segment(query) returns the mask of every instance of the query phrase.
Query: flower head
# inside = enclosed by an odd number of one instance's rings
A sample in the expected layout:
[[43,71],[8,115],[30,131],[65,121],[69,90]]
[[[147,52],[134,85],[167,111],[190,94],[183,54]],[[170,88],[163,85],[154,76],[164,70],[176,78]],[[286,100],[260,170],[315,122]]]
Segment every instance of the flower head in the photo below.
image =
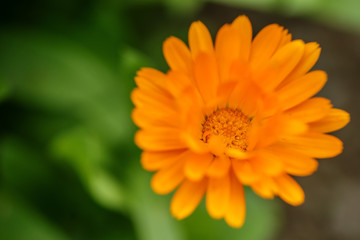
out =
[[313,97],[325,84],[328,75],[323,71],[309,71],[317,61],[320,54],[320,47],[316,42],[305,43],[301,40],[293,40],[287,30],[276,24],[267,25],[252,39],[252,26],[247,16],[239,16],[230,24],[225,24],[218,32],[214,44],[207,28],[199,21],[192,24],[189,31],[189,49],[179,38],[171,37],[164,42],[163,52],[170,69],[166,74],[151,68],[144,68],[139,71],[135,79],[138,87],[132,92],[132,100],[136,107],[133,112],[133,120],[140,128],[135,137],[136,144],[142,149],[141,163],[146,170],[157,171],[151,181],[152,189],[159,194],[167,194],[178,188],[172,199],[170,210],[175,218],[183,219],[192,213],[205,195],[207,212],[215,219],[222,218],[232,227],[241,227],[245,217],[245,203],[243,186],[250,186],[255,193],[264,198],[272,198],[277,195],[290,205],[298,205],[304,202],[304,192],[297,182],[290,176],[306,176],[311,174],[317,169],[318,163],[315,158],[327,158],[336,156],[342,152],[342,142],[336,137],[326,134],[344,127],[349,121],[349,114],[342,110],[333,108],[329,100],[321,97]]

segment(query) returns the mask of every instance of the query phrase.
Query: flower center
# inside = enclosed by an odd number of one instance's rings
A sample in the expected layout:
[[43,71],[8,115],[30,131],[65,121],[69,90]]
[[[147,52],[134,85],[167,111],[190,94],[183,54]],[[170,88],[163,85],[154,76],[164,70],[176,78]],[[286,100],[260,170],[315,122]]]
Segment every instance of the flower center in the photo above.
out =
[[216,136],[221,137],[222,142],[224,143],[226,147],[238,149],[245,152],[247,149],[248,144],[247,133],[251,123],[250,119],[244,114],[240,110],[227,108],[215,110],[210,116],[206,116],[202,131],[202,139],[206,144],[210,139],[211,137]]

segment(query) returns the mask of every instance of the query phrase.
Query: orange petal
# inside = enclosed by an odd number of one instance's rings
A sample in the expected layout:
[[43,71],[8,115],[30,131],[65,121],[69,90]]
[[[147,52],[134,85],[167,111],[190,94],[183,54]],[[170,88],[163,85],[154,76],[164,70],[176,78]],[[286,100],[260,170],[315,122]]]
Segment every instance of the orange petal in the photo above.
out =
[[280,102],[282,102],[284,110],[288,109],[302,102],[311,97],[319,91],[320,91],[326,82],[327,76],[324,71],[312,71],[304,76],[290,82],[277,91],[279,98]]
[[158,194],[167,194],[174,190],[183,180],[184,178],[184,160],[178,162],[177,163],[161,169],[153,176],[151,182],[151,186],[154,192]]
[[192,56],[195,60],[200,53],[206,53],[212,55],[214,50],[211,36],[207,28],[202,22],[198,21],[196,21],[191,24],[188,37],[189,37],[189,44]]
[[131,99],[135,106],[139,108],[147,108],[150,112],[151,110],[158,111],[163,111],[168,113],[170,112],[174,112],[174,107],[172,98],[168,96],[160,94],[157,92],[146,90],[142,90],[138,88],[137,88],[132,91],[131,95]]
[[[176,101],[177,107],[178,107],[180,111],[185,111],[189,112],[196,113],[196,117],[199,116],[203,115],[202,109],[204,104],[202,97],[199,92],[195,83],[187,84],[185,79],[182,79],[185,81],[183,87],[184,85],[184,88],[182,92],[177,96]],[[178,78],[176,78],[171,81],[181,80]],[[200,116],[200,121],[204,120]],[[182,83],[178,85],[180,85],[179,88],[182,84]]]
[[286,202],[291,205],[296,206],[297,206],[303,203],[305,199],[305,195],[303,190],[297,182],[292,178],[288,175],[285,174],[274,178],[278,188],[278,195]]
[[207,191],[206,200],[206,207],[208,212],[210,216],[216,219],[222,218],[225,214],[227,210],[229,205],[230,187],[230,180],[229,175],[226,175],[222,178],[209,178],[209,183]]
[[332,106],[329,99],[318,97],[316,97],[307,100],[300,104],[286,111],[287,114],[293,118],[300,120],[304,122],[312,122],[318,120],[322,118],[329,113],[330,110]]
[[209,149],[207,144],[202,141],[194,136],[189,135],[189,134],[184,133],[180,135],[182,139],[186,144],[186,146],[194,152],[200,154],[209,153]]
[[179,108],[178,114],[182,121],[182,134],[181,136],[183,140],[187,145],[193,152],[202,153],[209,152],[207,144],[201,141],[202,137],[202,125],[204,121],[204,115],[202,109],[201,102],[201,96],[195,88],[188,88],[177,101]]
[[285,168],[286,172],[292,175],[297,176],[308,176],[314,173],[318,168],[318,162],[316,159],[307,157],[307,158],[304,157],[301,162],[299,159],[293,157],[293,158],[288,160],[285,165]]
[[290,81],[299,77],[307,73],[315,64],[320,56],[321,48],[319,48],[319,44],[315,42],[311,42],[305,44],[304,54],[298,64],[294,69],[288,76],[287,79],[281,84],[286,84]]
[[263,198],[268,199],[272,199],[277,192],[278,190],[277,186],[275,182],[272,178],[268,177],[263,177],[262,179],[255,183],[251,184],[251,187],[252,189],[255,193]]
[[172,214],[176,219],[180,220],[185,218],[192,214],[192,213],[196,208],[199,204],[206,190],[207,186],[207,180],[205,177],[202,181],[197,181],[185,180],[176,192],[173,197],[171,203],[170,210]]
[[262,87],[266,91],[271,91],[277,87],[286,77],[294,68],[298,63],[303,55],[304,49],[304,42],[301,40],[296,40],[287,44],[279,49],[275,53],[264,66],[263,70],[254,74],[254,78],[258,85]]
[[287,44],[291,42],[292,36],[289,32],[288,34],[288,29],[284,29],[283,33],[282,31],[282,35],[279,45],[278,49],[279,48],[280,48]]
[[178,71],[174,71],[170,70],[167,74],[166,77],[166,81],[165,83],[168,90],[173,96],[177,97],[184,93],[184,92],[188,87],[193,85],[192,79],[186,74],[183,72]]
[[227,24],[220,28],[217,34],[215,44],[215,53],[217,61],[219,68],[219,75],[222,82],[228,81],[231,65],[234,60],[238,59],[240,51],[240,47],[241,43],[240,34],[234,29],[230,27],[231,26]]
[[243,186],[241,185],[234,175],[235,174],[231,174],[230,193],[229,206],[226,212],[225,216],[225,220],[230,226],[235,228],[239,228],[243,225],[245,218],[246,211],[245,204],[245,198]]
[[254,154],[251,152],[244,152],[238,149],[231,148],[227,148],[225,151],[226,155],[229,157],[237,160],[238,159],[244,160],[253,157]]
[[256,172],[251,163],[250,164],[251,158],[249,161],[243,160],[232,160],[233,171],[240,182],[246,185],[249,185],[253,183],[258,181],[260,179],[260,175]]
[[284,170],[288,173],[293,175],[300,176],[306,176],[311,174],[316,171],[318,166],[318,162],[314,159],[306,155],[282,148],[270,147],[267,151],[271,153],[271,157],[272,161],[277,162],[282,162]]
[[143,68],[137,72],[137,76],[135,77],[135,81],[137,85],[140,89],[157,92],[163,95],[167,95],[168,94],[164,87],[165,79],[165,74],[155,69],[151,68]]
[[202,97],[205,102],[209,102],[216,97],[217,92],[217,88],[219,84],[219,80],[217,66],[216,61],[214,56],[208,54],[199,54],[195,60],[194,65],[194,73],[196,84]]
[[135,142],[141,149],[151,151],[164,151],[169,150],[186,149],[187,145],[181,140],[179,131],[176,129],[166,128],[161,129],[153,130],[152,131],[148,130],[139,130],[135,135]]
[[171,165],[180,160],[184,158],[184,157],[187,153],[187,150],[176,150],[172,151],[154,152],[152,152],[146,151],[142,153],[141,158],[141,163],[144,169],[150,171],[158,170],[163,167]]
[[252,151],[255,149],[256,145],[260,140],[262,136],[262,120],[261,116],[257,115],[255,115],[252,120],[249,128],[247,134],[248,142],[248,146],[247,150],[251,152]]
[[283,138],[277,147],[283,147],[312,157],[319,158],[328,158],[333,157],[338,155],[342,152],[343,146],[342,142],[337,138],[333,136],[325,134],[312,132],[314,133],[309,133],[298,136],[287,136]]
[[267,117],[274,115],[279,109],[280,104],[279,103],[278,98],[274,91],[270,91],[272,92],[263,92],[263,93],[259,102],[259,108],[258,112],[262,112],[261,113],[264,118]]
[[270,118],[263,120],[258,118],[260,117],[255,117],[253,118],[251,126],[248,133],[249,144],[248,148],[249,150],[260,149],[266,146],[271,144],[278,139],[279,121],[277,120],[278,116],[278,113],[271,118]]
[[153,128],[154,126],[161,127],[172,127],[176,128],[176,127],[180,126],[180,119],[178,118],[178,114],[174,113],[170,113],[157,111],[152,112],[145,110],[147,109],[139,108],[135,108],[132,112],[131,116],[133,121],[137,126],[145,129],[148,128]]
[[[277,141],[284,136],[291,135],[296,135],[300,134],[305,133],[308,129],[307,125],[303,122],[295,119],[292,119],[283,114],[275,114],[271,117],[267,119],[262,122],[260,127],[258,127],[257,132],[258,136],[254,135],[256,133],[250,133],[249,143],[251,139],[251,144],[254,144],[253,141],[257,141],[255,146],[258,148],[262,148],[270,145]],[[257,137],[257,139],[254,138]],[[253,131],[255,130],[250,130]]]
[[185,176],[191,180],[195,181],[199,180],[203,178],[206,172],[214,157],[209,153],[202,154],[192,153],[188,158],[185,165]]
[[214,158],[214,159],[207,170],[207,174],[208,176],[216,178],[217,177],[222,177],[228,173],[230,166],[230,161],[228,157],[224,156],[218,156]]
[[241,42],[239,55],[239,59],[246,62],[249,60],[251,47],[252,37],[252,26],[250,21],[247,16],[243,15],[242,15],[238,17],[232,22],[231,27],[235,29],[239,32],[240,36],[240,42]]
[[264,174],[264,175],[268,175],[272,176],[277,175],[284,171],[284,166],[283,162],[276,158],[272,152],[265,149],[261,150],[263,151],[258,152],[257,156],[252,159],[251,160],[252,165],[256,172],[260,172]]
[[296,135],[304,133],[308,130],[308,126],[302,121],[296,119],[286,118],[284,115],[284,118],[282,122],[281,121],[282,126],[280,130],[279,134],[284,135]]
[[202,133],[202,124],[204,120],[203,103],[200,95],[197,89],[193,85],[192,87],[186,88],[183,93],[178,96],[176,100],[177,114],[182,123],[182,129],[183,133],[190,134],[194,138],[200,141]]
[[191,72],[191,68],[192,60],[190,52],[188,48],[183,41],[175,37],[170,37],[164,42],[163,46],[163,50],[164,56],[167,62],[171,69],[178,71],[182,71],[187,73],[190,74]]
[[236,87],[237,83],[236,81],[227,81],[229,82],[221,83],[220,82],[220,86],[219,84],[217,95],[218,95],[220,99],[225,100],[223,101],[219,100],[218,107],[220,108],[224,108],[228,105],[229,99],[229,97],[234,89]]
[[310,128],[312,131],[325,132],[323,133],[332,132],[338,130],[342,128],[348,124],[350,120],[350,115],[346,111],[339,109],[331,109],[328,115],[318,121],[310,123]]
[[[254,116],[254,115],[258,109],[259,104],[262,96],[262,90],[247,76],[242,76],[241,73],[236,73],[234,77],[239,74],[235,80],[239,82],[235,87],[231,93],[229,97],[229,107],[234,108],[239,108],[246,115],[250,117]],[[231,69],[243,69],[244,67],[238,62],[234,62]],[[234,72],[237,70],[231,70]]]
[[262,29],[256,36],[253,41],[251,48],[250,61],[253,69],[257,69],[265,64],[271,57],[274,54],[278,47],[282,36],[283,28],[276,24],[271,24]]

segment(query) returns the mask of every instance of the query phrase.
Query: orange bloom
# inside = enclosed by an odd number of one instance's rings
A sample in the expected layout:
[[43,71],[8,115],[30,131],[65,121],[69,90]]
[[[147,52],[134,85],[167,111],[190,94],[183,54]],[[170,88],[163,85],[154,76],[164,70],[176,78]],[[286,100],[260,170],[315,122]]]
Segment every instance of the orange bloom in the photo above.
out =
[[241,227],[245,218],[245,203],[243,186],[250,186],[255,193],[264,198],[272,198],[276,195],[288,203],[295,206],[304,202],[304,192],[297,182],[289,175],[306,176],[312,174],[319,167],[316,158],[327,158],[336,156],[342,152],[342,142],[336,137],[326,134],[344,127],[350,120],[349,114],[342,110],[333,108],[329,100],[321,97],[313,97],[324,85],[327,79],[326,72],[317,70],[309,72],[318,59],[320,52],[319,46],[316,42],[305,43],[301,40],[293,40],[287,30],[276,24],[267,25],[252,40],[252,26],[247,16],[240,16],[230,24],[225,24],[217,34],[214,45],[208,29],[199,21],[192,24],[189,31],[189,49],[179,38],[171,37],[164,42],[163,52],[170,69],[166,74],[150,68],[144,68],[139,71],[135,79],[138,87],[132,93],[132,100],[136,107],[133,112],[132,118],[140,128],[135,137],[136,144],[144,151],[141,157],[142,166],[149,171],[157,171],[151,182],[152,189],[159,194],[168,194],[178,187],[172,199],[170,210],[173,216],[178,219],[182,219],[192,214],[206,192],[206,207],[210,216],[217,219],[222,218],[232,227]]

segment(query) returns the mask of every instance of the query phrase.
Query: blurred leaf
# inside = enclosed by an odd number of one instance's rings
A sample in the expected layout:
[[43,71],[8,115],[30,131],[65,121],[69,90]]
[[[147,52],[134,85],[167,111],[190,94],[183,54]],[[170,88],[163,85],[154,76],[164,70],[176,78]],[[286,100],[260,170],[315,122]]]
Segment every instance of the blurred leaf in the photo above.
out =
[[89,191],[98,203],[111,209],[123,211],[124,209],[125,196],[123,186],[119,184],[119,182],[108,173],[99,169],[98,168],[91,176],[88,180],[88,185]]
[[306,14],[308,16],[313,15],[318,13],[320,8],[322,4],[322,0],[291,0],[287,1],[279,1],[279,8],[284,10],[284,14],[289,16],[304,15]]
[[92,174],[95,168],[102,165],[109,160],[108,154],[100,139],[96,135],[91,133],[87,130],[80,127],[65,131],[56,137],[52,143],[52,150],[55,155],[64,159],[76,169],[81,170],[81,174],[85,177]]
[[220,4],[225,4],[231,6],[244,8],[250,8],[262,11],[280,13],[286,16],[294,16],[306,18],[309,18],[314,21],[318,21],[331,26],[360,33],[360,17],[359,13],[360,5],[360,0],[208,0]]
[[198,12],[205,1],[203,0],[166,0],[165,3],[169,10],[171,14],[175,14],[180,16],[186,14],[194,14],[197,10]]
[[132,189],[129,205],[130,214],[134,222],[137,233],[140,240],[185,240],[184,230],[178,221],[171,217],[168,205],[169,199],[162,196],[157,195],[150,190],[150,175],[141,169],[139,165],[132,171],[131,180],[131,184],[130,188]]
[[[136,72],[136,71],[140,70],[141,67],[155,67],[150,58],[138,50],[129,46],[125,46],[120,52],[120,57],[119,66],[121,78],[129,80],[124,82],[124,86],[126,87],[127,92],[129,92],[135,87],[135,83],[134,79]],[[128,99],[129,101],[130,104],[130,95]]]
[[356,0],[326,0],[328,1],[322,0],[318,0],[320,1],[318,14],[314,17],[328,24],[346,29],[354,30],[360,33],[360,16],[359,12],[360,6],[360,1]]
[[187,13],[188,14],[192,12],[193,11],[198,10],[199,6],[207,0],[132,0],[127,3],[128,5],[139,6],[145,6],[149,5],[162,4],[168,7],[173,13],[178,14],[183,13],[183,14]]
[[5,82],[0,79],[0,102],[4,100],[6,98],[7,98],[10,93],[10,88],[7,82]]
[[[69,42],[65,41],[45,35],[33,33],[12,33],[4,36],[1,40],[2,51],[1,62],[2,72],[16,89],[17,97],[24,101],[49,108],[77,107],[90,99],[99,95],[108,87],[100,82],[110,82],[112,77],[110,72],[97,59],[84,49]],[[23,71],[16,71],[19,69]]]
[[36,149],[25,141],[14,137],[10,137],[2,136],[0,144],[0,180],[3,185],[13,189],[17,192],[31,192],[35,186],[39,186],[44,180],[49,178],[49,170],[42,160],[38,154]]
[[255,8],[261,10],[267,10],[272,9],[272,8],[276,3],[279,0],[210,0],[210,1],[219,3],[220,4],[225,4],[237,7],[244,7]]
[[44,218],[40,213],[30,207],[7,194],[0,192],[0,239],[7,240],[27,240],[31,239],[42,240],[60,240],[71,239],[66,237],[63,232],[56,228],[49,220]]
[[[47,150],[43,145],[38,147],[32,142],[22,138],[3,136],[0,145],[0,190],[11,192],[12,196],[11,199],[15,198],[14,208],[18,208],[16,199],[21,200],[21,204],[36,210],[37,214],[43,213],[50,225],[55,224],[65,232],[73,239],[102,239],[106,240],[123,239],[134,239],[135,234],[130,221],[127,216],[119,213],[118,207],[118,203],[122,201],[119,197],[120,195],[121,187],[110,181],[116,181],[108,175],[101,174],[102,169],[93,172],[95,176],[89,179],[89,183],[87,186],[82,176],[76,176],[77,172],[72,170],[69,166],[51,160],[52,158],[47,155]],[[19,238],[10,236],[6,231],[1,236],[2,222],[1,215],[0,218],[0,240],[16,240]],[[103,151],[98,149],[92,152],[98,156],[103,154],[95,153]],[[98,148],[94,142],[88,147]],[[98,164],[105,163],[107,161],[98,161]],[[1,206],[0,208],[0,215],[3,213]],[[35,239],[36,238],[23,238],[18,239]],[[28,218],[21,215],[19,218]],[[12,221],[6,219],[11,225]],[[10,229],[12,232],[16,225]],[[50,237],[46,239],[54,239]]]
[[119,143],[119,141],[127,142],[127,138],[131,133],[131,129],[125,126],[132,125],[126,105],[129,95],[124,86],[129,80],[118,81],[115,77],[115,73],[110,69],[98,58],[86,49],[69,41],[43,34],[27,32],[29,33],[5,33],[0,40],[0,79],[6,79],[12,88],[14,98],[26,105],[36,106],[45,109],[74,116],[82,121],[89,127],[93,129],[107,141]]
[[104,170],[105,163],[109,160],[109,154],[98,138],[83,129],[74,129],[63,133],[55,139],[52,144],[52,148],[54,155],[67,161],[77,172],[93,197],[98,203],[105,207],[118,211],[123,211],[125,202],[125,195],[123,186],[114,178]]

